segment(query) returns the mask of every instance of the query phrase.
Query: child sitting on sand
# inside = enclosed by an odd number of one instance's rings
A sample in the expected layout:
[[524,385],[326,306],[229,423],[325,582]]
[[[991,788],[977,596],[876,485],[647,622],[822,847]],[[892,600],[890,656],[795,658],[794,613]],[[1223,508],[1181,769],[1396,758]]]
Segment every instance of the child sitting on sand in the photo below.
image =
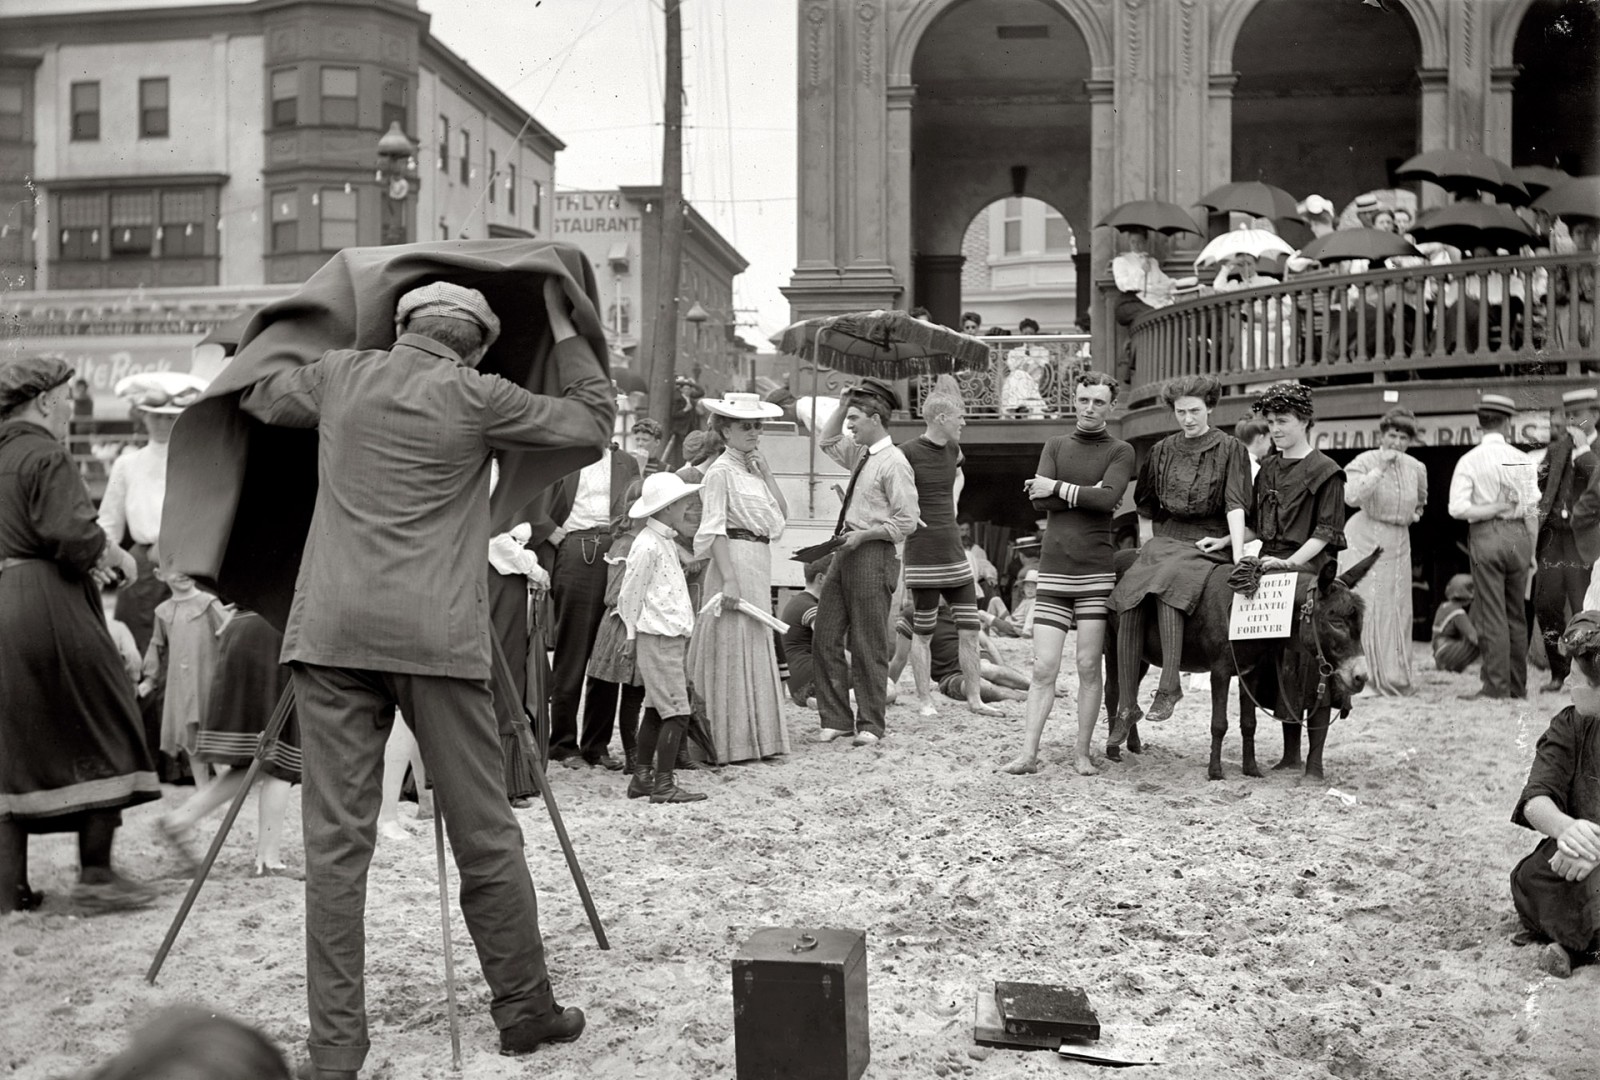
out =
[[1445,590],[1446,600],[1439,608],[1434,618],[1431,643],[1436,666],[1439,670],[1458,673],[1466,670],[1479,656],[1478,631],[1470,619],[1468,610],[1473,598],[1473,587],[1470,575],[1457,574],[1450,579]]

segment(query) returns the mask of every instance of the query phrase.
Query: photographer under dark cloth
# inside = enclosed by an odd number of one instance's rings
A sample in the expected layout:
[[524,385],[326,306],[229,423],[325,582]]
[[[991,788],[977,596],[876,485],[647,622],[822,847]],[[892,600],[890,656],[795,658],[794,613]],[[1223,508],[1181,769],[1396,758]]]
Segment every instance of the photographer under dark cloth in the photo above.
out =
[[505,795],[501,750],[490,687],[491,634],[484,561],[490,538],[489,481],[494,449],[603,448],[610,440],[614,406],[610,381],[585,338],[577,335],[560,281],[551,276],[543,289],[563,396],[538,395],[475,369],[499,332],[499,321],[480,292],[441,281],[404,294],[396,307],[398,339],[390,350],[334,350],[312,363],[268,376],[245,391],[239,407],[267,424],[318,429],[318,491],[285,632],[283,662],[291,664],[305,760],[303,810],[306,863],[307,975],[312,1077],[353,1079],[369,1049],[364,998],[365,884],[374,841],[384,747],[397,705],[412,726],[449,834],[461,879],[460,904],[482,964],[503,1054],[529,1053],[545,1042],[574,1040],[584,1028],[583,1012],[556,1005],[547,974],[534,890],[523,854],[522,835]]

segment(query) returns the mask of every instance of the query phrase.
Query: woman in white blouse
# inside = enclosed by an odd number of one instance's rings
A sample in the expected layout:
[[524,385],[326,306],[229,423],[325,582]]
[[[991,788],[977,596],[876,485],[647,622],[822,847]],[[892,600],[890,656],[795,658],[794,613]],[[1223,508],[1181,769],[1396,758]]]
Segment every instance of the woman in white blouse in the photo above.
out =
[[757,394],[735,392],[701,402],[711,416],[711,427],[725,440],[726,450],[706,468],[701,487],[702,518],[695,536],[695,556],[709,559],[702,591],[703,597],[724,596],[721,608],[699,613],[689,651],[690,678],[696,696],[704,702],[707,722],[720,764],[764,758],[790,749],[783,721],[782,691],[773,637],[764,624],[737,609],[740,598],[766,611],[771,605],[771,542],[782,535],[788,510],[777,484],[759,449],[763,422],[781,415],[781,407],[761,401]]

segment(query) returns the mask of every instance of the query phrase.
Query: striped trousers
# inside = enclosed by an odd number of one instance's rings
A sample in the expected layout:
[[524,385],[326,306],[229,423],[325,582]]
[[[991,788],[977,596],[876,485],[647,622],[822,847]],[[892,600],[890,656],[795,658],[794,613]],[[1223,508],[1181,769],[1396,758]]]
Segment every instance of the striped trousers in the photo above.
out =
[[[838,551],[819,599],[813,641],[817,700],[822,727],[846,731],[865,731],[881,737],[885,732],[888,669],[892,646],[890,615],[893,595],[899,575],[899,562],[894,544],[884,541],[867,541],[851,551]],[[857,711],[853,717],[847,694],[853,685],[856,695]],[[849,661],[844,653],[848,642]]]

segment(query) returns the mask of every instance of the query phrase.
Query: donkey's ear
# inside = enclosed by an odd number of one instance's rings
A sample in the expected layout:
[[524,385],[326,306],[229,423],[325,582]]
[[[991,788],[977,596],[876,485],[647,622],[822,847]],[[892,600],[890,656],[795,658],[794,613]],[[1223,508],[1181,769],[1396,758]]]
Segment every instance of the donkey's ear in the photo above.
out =
[[1338,575],[1337,559],[1331,558],[1324,562],[1318,572],[1317,585],[1319,592],[1327,592]]
[[[1363,579],[1383,553],[1382,546],[1376,548],[1367,556],[1348,568],[1338,579],[1347,587],[1352,589]],[[1329,568],[1325,565],[1324,572]]]

